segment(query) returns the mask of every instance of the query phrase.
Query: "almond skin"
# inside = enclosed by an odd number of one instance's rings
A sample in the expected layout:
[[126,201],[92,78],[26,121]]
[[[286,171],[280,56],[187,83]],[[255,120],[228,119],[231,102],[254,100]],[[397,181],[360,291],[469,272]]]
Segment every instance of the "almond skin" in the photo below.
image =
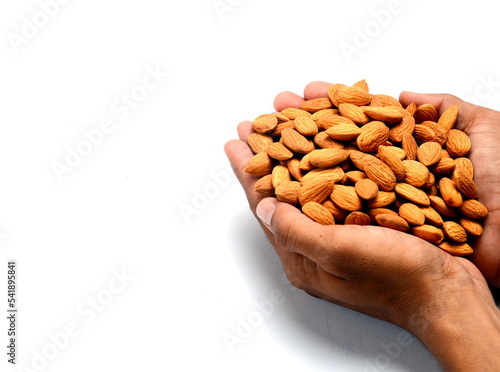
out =
[[367,178],[368,179],[359,180],[359,181],[355,183],[355,190],[358,195],[361,199],[367,200],[374,199],[377,195],[379,191],[377,184],[371,180]]
[[294,119],[294,127],[296,131],[305,136],[314,136],[319,133],[318,132],[318,127],[315,121],[310,118],[312,117],[308,116],[299,116]]
[[281,137],[285,146],[289,149],[300,154],[305,154],[311,152],[315,148],[313,143],[311,142],[305,137],[293,129],[287,128],[281,132]]
[[333,188],[333,191],[330,196],[332,200],[336,205],[345,210],[350,211],[358,211],[362,209],[363,205],[361,198],[357,194],[353,186],[347,186],[335,184]]
[[391,151],[389,146],[379,146],[378,150],[378,154],[380,158],[393,172],[397,180],[403,180],[406,176],[406,171],[404,166],[401,160],[394,151]]
[[363,152],[369,153],[373,153],[377,151],[378,147],[383,144],[388,140],[389,134],[389,128],[382,122],[373,122],[368,125],[364,127],[361,134],[357,138],[357,145],[359,149]]
[[301,186],[300,182],[296,181],[292,181],[288,182],[283,182],[275,189],[275,193],[278,200],[294,205],[298,205],[299,203],[298,198],[299,192],[302,186]]
[[323,225],[334,225],[335,223],[334,219],[332,215],[327,208],[320,204],[316,202],[308,202],[302,206],[302,212],[314,221],[319,223]]
[[431,205],[438,213],[447,217],[453,218],[457,217],[457,213],[456,210],[447,205],[441,197],[433,195],[429,197]]
[[464,201],[459,208],[460,212],[467,217],[474,219],[482,219],[486,217],[488,213],[488,209],[484,205],[478,201],[474,199],[470,199]]
[[319,97],[321,98],[317,98],[305,101],[301,104],[301,109],[310,112],[316,112],[327,109],[331,108],[333,104],[332,103],[328,97]]
[[356,87],[342,87],[334,92],[334,97],[335,101],[337,101],[339,105],[342,103],[350,103],[357,106],[364,106],[369,104],[371,100],[371,96],[366,90]]
[[402,142],[403,134],[407,133],[411,135],[413,133],[415,126],[415,120],[413,116],[404,116],[401,122],[396,124],[391,127],[389,135],[389,140],[395,142]]
[[399,195],[403,197],[408,200],[423,206],[429,206],[430,202],[428,197],[425,192],[409,184],[403,183],[398,183],[395,187],[395,192]]
[[453,105],[446,109],[441,116],[438,121],[439,124],[442,125],[446,132],[449,132],[454,126],[458,117],[458,105]]
[[406,220],[409,224],[418,226],[424,224],[425,220],[425,216],[419,207],[414,204],[410,203],[403,203],[399,208],[398,212],[400,216]]
[[475,183],[472,179],[468,177],[467,172],[461,169],[457,169],[457,170],[453,172],[452,179],[459,191],[466,197],[472,199],[478,198],[478,193],[477,188]]
[[416,160],[417,158],[417,154],[418,146],[416,142],[414,137],[409,133],[404,133],[402,136],[402,147],[403,149],[406,153],[406,159],[409,160]]
[[363,161],[364,165],[363,164],[364,171],[369,179],[376,183],[380,190],[385,191],[389,191],[393,190],[396,185],[397,180],[395,175],[393,171],[384,163],[380,160],[372,156],[365,156]]
[[435,226],[442,226],[444,222],[440,214],[433,208],[429,206],[430,207],[421,207],[420,209],[424,215],[425,217],[425,221]]
[[339,110],[341,115],[353,121],[354,123],[359,124],[364,124],[369,123],[370,119],[364,112],[363,108],[360,107],[349,103],[341,103],[339,106]]
[[278,120],[276,116],[272,114],[265,114],[256,118],[252,123],[252,129],[257,132],[260,133],[266,133],[270,132],[275,128],[278,123]]
[[371,220],[370,216],[365,213],[357,211],[354,211],[349,214],[346,218],[344,224],[365,225],[370,225],[371,221]]
[[455,222],[451,221],[445,221],[442,227],[446,236],[450,239],[456,242],[461,243],[465,243],[467,240],[467,234],[465,230],[462,226]]
[[448,206],[452,207],[459,207],[462,205],[463,199],[461,194],[452,180],[444,176],[439,182],[439,189],[441,196]]
[[379,191],[374,199],[369,200],[368,203],[368,208],[372,209],[377,208],[382,208],[388,206],[393,203],[396,199],[396,195],[393,191],[387,192],[383,191]]
[[387,214],[381,214],[375,216],[375,220],[380,226],[391,228],[399,231],[403,231],[404,232],[409,230],[409,226],[406,220],[401,217],[397,215]]
[[332,192],[334,181],[333,177],[329,174],[325,174],[315,177],[312,182],[303,183],[298,196],[299,202],[302,206],[308,202],[313,201],[319,203],[323,203],[328,197]]
[[309,160],[315,167],[324,168],[328,168],[336,165],[342,162],[347,159],[349,153],[345,150],[341,149],[335,149],[329,148],[331,149],[320,149],[314,150],[309,153]]
[[478,236],[482,235],[483,231],[483,228],[480,222],[467,218],[464,217],[459,219],[460,224],[464,229],[467,233],[473,236]]
[[427,181],[429,177],[429,171],[427,167],[418,161],[414,160],[403,160],[402,163],[405,169],[405,176],[404,181],[409,184],[416,187],[422,187]]
[[379,120],[379,121],[392,123],[401,122],[403,118],[401,112],[394,107],[376,107],[364,106],[363,109],[364,113],[375,120]]
[[443,243],[439,244],[439,248],[452,255],[457,256],[465,256],[469,255],[473,253],[473,249],[468,244],[464,243],[460,243],[442,242]]
[[289,108],[285,108],[285,109],[281,111],[281,115],[285,116],[286,117],[290,120],[294,120],[299,116],[311,116],[311,112],[310,114],[308,111],[296,108],[291,107]]
[[268,174],[271,174],[274,167],[273,161],[266,152],[263,152],[256,154],[251,158],[250,158],[245,167],[245,172],[255,177],[262,177]]
[[417,154],[417,158],[422,164],[426,166],[430,166],[438,162],[442,156],[441,147],[438,142],[427,142],[418,147]]
[[256,182],[254,186],[254,190],[259,193],[265,195],[274,195],[275,191],[274,187],[272,183],[272,176],[273,175],[269,174],[262,177],[258,180]]
[[417,123],[421,123],[425,121],[436,121],[438,117],[438,114],[436,110],[433,105],[429,104],[425,104],[418,106],[418,107],[415,112],[414,116]]
[[415,235],[431,243],[436,244],[440,244],[444,239],[444,234],[441,229],[434,226],[428,225],[423,225],[421,226],[416,226],[411,229],[413,235]]
[[448,137],[446,143],[446,148],[449,153],[452,157],[463,157],[467,155],[470,151],[471,147],[471,143],[469,137],[463,132],[459,130],[455,129],[451,129],[448,133]]
[[275,142],[268,146],[266,151],[268,155],[272,158],[279,160],[287,160],[292,158],[293,156],[293,152],[291,151],[281,143],[279,142]]
[[282,165],[278,165],[273,168],[272,175],[272,184],[274,188],[277,188],[281,183],[286,182],[290,182],[291,180],[290,172],[289,172],[287,167]]
[[273,144],[273,140],[271,136],[267,134],[257,133],[252,133],[248,138],[248,144],[249,146],[255,154],[261,152],[266,152],[268,147]]

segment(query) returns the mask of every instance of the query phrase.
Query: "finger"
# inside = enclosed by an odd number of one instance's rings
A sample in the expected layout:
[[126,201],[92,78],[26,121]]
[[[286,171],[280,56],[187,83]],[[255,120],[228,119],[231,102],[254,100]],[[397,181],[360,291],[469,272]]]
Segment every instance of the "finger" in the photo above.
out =
[[237,127],[237,130],[240,140],[247,142],[250,135],[253,131],[252,126],[252,122],[248,121],[243,121],[245,122],[241,122]]
[[440,115],[447,109],[453,105],[458,104],[459,106],[459,114],[455,128],[463,130],[468,127],[474,117],[477,113],[479,107],[475,105],[466,102],[455,96],[447,94],[425,94],[405,91],[400,94],[400,101],[405,107],[415,101],[417,106],[428,103],[434,106]]
[[328,91],[329,87],[333,84],[321,81],[315,81],[310,83],[305,87],[304,92],[304,98],[307,100],[324,97],[328,97]]
[[291,92],[285,91],[286,92],[282,92],[277,95],[274,101],[274,106],[275,110],[279,112],[286,108],[292,107],[295,108],[300,108],[301,104],[304,102],[304,98],[301,97],[296,94]]

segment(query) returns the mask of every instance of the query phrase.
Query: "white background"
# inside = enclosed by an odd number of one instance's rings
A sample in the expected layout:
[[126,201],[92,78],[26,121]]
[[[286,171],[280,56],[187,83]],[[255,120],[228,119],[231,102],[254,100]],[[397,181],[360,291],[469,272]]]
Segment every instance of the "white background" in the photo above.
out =
[[[297,371],[440,371],[435,360],[418,341],[398,347],[393,346],[406,334],[399,328],[308,296],[286,283],[280,263],[251,214],[239,184],[231,173],[222,148],[226,141],[236,136],[236,124],[273,110],[274,94],[286,89],[300,93],[308,82],[318,80],[350,84],[365,78],[373,92],[396,96],[403,90],[452,94],[500,110],[500,54],[497,46],[500,27],[492,1],[370,1],[222,0],[231,9],[219,14],[212,0],[176,1],[71,0],[52,9],[51,16],[40,14],[46,1],[25,0],[0,4],[0,234],[1,370],[7,370],[6,268],[9,258],[18,261],[18,363],[27,371],[136,371],[140,370]],[[59,180],[53,168],[54,162],[65,164],[69,149],[85,146],[84,131],[93,131],[107,118],[114,128]],[[122,95],[139,94],[149,68],[167,73],[130,112],[117,112]],[[241,342],[229,348],[223,337],[239,334]],[[359,49],[348,58],[340,46],[348,44]],[[90,307],[91,298],[98,298],[97,309]],[[120,282],[113,279],[122,271],[126,277]],[[392,353],[384,350],[383,345],[393,345]],[[34,31],[26,22],[39,23]],[[61,334],[72,327],[69,337]],[[251,330],[242,323],[252,321]]]

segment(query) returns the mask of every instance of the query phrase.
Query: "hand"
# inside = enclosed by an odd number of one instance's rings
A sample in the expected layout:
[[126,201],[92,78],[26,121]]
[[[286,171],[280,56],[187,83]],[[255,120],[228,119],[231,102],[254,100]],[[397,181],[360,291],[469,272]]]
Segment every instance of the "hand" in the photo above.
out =
[[[477,268],[469,260],[450,256],[434,246],[414,236],[389,229],[373,226],[325,226],[317,224],[305,216],[295,207],[279,202],[274,198],[263,198],[253,191],[255,179],[244,172],[245,163],[253,155],[246,142],[251,130],[251,122],[243,122],[238,127],[240,139],[228,142],[225,148],[234,170],[245,191],[252,211],[257,214],[265,232],[278,253],[288,277],[292,284],[326,300],[396,324],[410,331],[420,338],[445,366],[453,366],[459,358],[463,366],[463,342],[459,350],[442,342],[451,341],[456,335],[476,327],[493,333],[492,339],[498,341],[489,344],[499,346],[500,322],[499,315],[485,280]],[[286,107],[298,107],[304,99],[291,93],[281,93],[275,101],[275,108],[279,111]],[[313,83],[306,87],[304,98],[310,99],[326,95],[329,83]],[[404,93],[402,100],[418,99],[422,102],[429,97]],[[451,96],[440,96],[443,103],[436,106],[442,111],[450,102]],[[481,332],[480,337],[468,336],[468,342],[480,343],[486,334]],[[484,197],[480,194],[483,202],[491,209]],[[475,177],[486,177],[478,171]],[[433,105],[439,99],[434,97]],[[474,142],[480,141],[471,136]],[[481,154],[475,150],[474,155]]]

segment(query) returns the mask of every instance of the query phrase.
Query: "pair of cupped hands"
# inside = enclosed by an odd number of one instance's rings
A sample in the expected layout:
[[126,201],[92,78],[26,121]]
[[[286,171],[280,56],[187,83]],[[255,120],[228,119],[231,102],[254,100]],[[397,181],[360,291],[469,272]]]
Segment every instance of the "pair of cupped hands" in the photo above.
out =
[[[470,331],[485,335],[485,326],[495,347],[500,351],[500,314],[487,284],[500,288],[500,112],[467,103],[452,95],[403,92],[399,98],[404,107],[414,102],[418,105],[430,103],[441,113],[452,105],[459,104],[459,116],[455,127],[462,130],[470,137],[472,149],[469,155],[475,170],[474,176],[480,200],[490,211],[484,222],[484,234],[473,242],[474,253],[469,259],[451,256],[435,246],[409,234],[386,228],[374,226],[341,225],[325,226],[310,220],[295,207],[254,192],[254,185],[257,179],[245,173],[245,164],[254,155],[246,142],[253,129],[250,121],[241,122],[237,128],[239,139],[229,141],[224,148],[234,171],[246,194],[250,207],[279,256],[286,274],[292,284],[314,296],[395,324],[413,333],[433,352],[443,365],[452,368],[458,363],[464,366],[463,356],[444,348],[443,343]],[[282,92],[275,98],[274,107],[277,112],[289,107],[299,107],[303,101],[326,96],[330,83],[314,82],[306,86],[303,97],[290,92]]]

